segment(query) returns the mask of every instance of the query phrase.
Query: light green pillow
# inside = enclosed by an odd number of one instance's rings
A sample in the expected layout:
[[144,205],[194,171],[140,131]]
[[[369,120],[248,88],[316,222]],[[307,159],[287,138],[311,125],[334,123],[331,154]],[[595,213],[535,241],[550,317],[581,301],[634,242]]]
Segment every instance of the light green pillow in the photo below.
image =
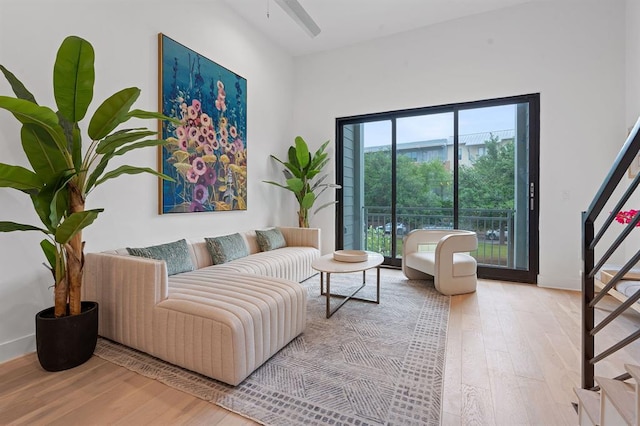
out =
[[280,230],[276,228],[264,230],[256,230],[257,241],[261,251],[265,252],[284,247],[286,247],[286,242],[283,235]]
[[184,272],[194,271],[193,263],[190,255],[187,241],[183,239],[175,242],[143,248],[125,248],[130,255],[159,260],[163,260],[166,262],[168,275],[172,275]]
[[247,256],[249,254],[247,246],[243,238],[239,233],[238,233],[212,238],[205,238],[208,250],[212,258],[213,264],[221,264],[240,258]]

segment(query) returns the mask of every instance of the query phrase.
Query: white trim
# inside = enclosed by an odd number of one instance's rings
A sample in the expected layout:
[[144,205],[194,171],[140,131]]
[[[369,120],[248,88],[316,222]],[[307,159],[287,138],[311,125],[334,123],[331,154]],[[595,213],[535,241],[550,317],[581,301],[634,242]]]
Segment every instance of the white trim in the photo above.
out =
[[566,290],[581,291],[582,284],[580,278],[564,277],[559,277],[542,275],[538,275],[538,287]]
[[31,334],[11,341],[0,344],[0,363],[16,358],[35,351],[36,349],[36,345],[35,334]]

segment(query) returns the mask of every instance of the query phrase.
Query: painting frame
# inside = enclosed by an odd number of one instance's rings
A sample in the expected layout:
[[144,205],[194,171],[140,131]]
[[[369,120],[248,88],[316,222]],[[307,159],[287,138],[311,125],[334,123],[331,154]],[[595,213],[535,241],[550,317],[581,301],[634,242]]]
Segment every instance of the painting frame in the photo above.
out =
[[247,82],[245,78],[159,32],[158,37],[158,72],[159,112],[178,120],[180,124],[162,120],[160,127],[161,137],[168,142],[158,149],[158,170],[174,180],[160,180],[158,210],[160,214],[247,210]]

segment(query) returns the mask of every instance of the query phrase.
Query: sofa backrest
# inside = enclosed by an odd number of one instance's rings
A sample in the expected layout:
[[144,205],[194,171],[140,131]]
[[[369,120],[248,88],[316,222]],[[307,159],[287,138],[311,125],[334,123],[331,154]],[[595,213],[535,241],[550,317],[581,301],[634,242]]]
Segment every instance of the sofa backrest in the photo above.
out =
[[[202,238],[200,239],[188,240],[191,248],[191,255],[193,263],[196,269],[207,267],[213,265],[212,259],[207,247],[205,240]],[[249,254],[259,253],[260,249],[258,245],[255,231],[251,230],[252,231],[241,232],[240,234],[243,238],[248,249]]]
[[[187,240],[189,246],[190,254],[194,267],[198,269],[205,267],[212,266],[213,262],[205,241],[205,237],[192,239]],[[240,232],[247,246],[249,254],[254,254],[260,251],[255,230],[248,230],[250,231]],[[298,234],[291,234],[291,228],[280,228],[289,244],[295,244],[316,246],[319,244],[313,244],[313,241],[305,239],[299,236],[295,238],[292,236]],[[116,249],[104,251],[103,253],[123,255],[129,255],[125,247]],[[319,241],[319,237],[317,233],[320,230],[314,230],[317,232],[311,236],[315,238]],[[219,235],[211,235],[214,237]]]

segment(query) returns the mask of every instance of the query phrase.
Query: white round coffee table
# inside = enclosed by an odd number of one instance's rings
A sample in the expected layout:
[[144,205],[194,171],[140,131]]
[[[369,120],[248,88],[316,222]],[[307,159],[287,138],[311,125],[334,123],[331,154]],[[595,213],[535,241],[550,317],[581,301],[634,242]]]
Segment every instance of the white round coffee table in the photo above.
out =
[[[329,318],[349,300],[356,300],[379,304],[380,302],[380,266],[384,259],[381,254],[373,252],[367,252],[368,256],[367,260],[359,262],[350,262],[338,261],[334,259],[334,254],[332,253],[319,257],[312,262],[312,268],[320,272],[320,287],[321,295],[326,295],[326,318]],[[330,292],[330,277],[332,273],[350,273],[363,271],[363,284],[348,296],[332,294]],[[373,268],[377,268],[376,300],[372,300],[354,297],[366,284],[366,271]],[[331,310],[330,300],[332,296],[337,297],[344,298],[340,304]],[[324,288],[324,273],[327,277],[326,282],[326,292]]]

